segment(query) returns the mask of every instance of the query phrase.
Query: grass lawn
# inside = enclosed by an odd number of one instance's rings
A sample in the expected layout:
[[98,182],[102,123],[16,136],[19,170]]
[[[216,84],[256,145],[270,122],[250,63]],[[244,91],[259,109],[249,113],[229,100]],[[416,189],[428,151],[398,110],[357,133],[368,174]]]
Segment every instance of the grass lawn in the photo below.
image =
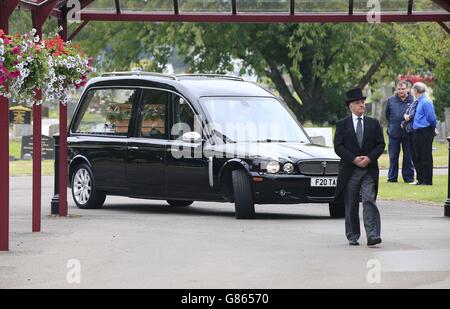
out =
[[[10,176],[25,176],[32,175],[32,160],[19,160],[15,161],[9,161]],[[10,156],[14,156],[17,159],[19,159],[21,154],[21,140],[10,140],[9,146],[9,150]],[[42,163],[42,175],[54,175],[54,160],[43,160]]]
[[[438,166],[448,166],[448,144],[446,143],[442,144],[436,141],[433,144],[433,164],[435,167]],[[380,168],[389,168],[389,157],[388,153],[384,153],[379,159],[379,164]],[[399,166],[401,169],[402,163],[402,151],[400,154],[399,162]],[[387,137],[385,137],[386,147],[387,150],[388,148],[388,141],[389,141]]]
[[[31,176],[32,174],[32,160],[20,160],[16,161],[11,161],[9,165],[10,172],[10,176]],[[54,175],[54,161],[52,160],[44,160],[41,165],[42,171],[42,175],[46,176],[53,175]]]
[[408,184],[403,182],[393,183],[387,183],[387,177],[380,177],[378,199],[389,200],[401,200],[419,202],[424,202],[435,205],[443,206],[447,198],[447,175],[433,175],[433,186],[417,186]]

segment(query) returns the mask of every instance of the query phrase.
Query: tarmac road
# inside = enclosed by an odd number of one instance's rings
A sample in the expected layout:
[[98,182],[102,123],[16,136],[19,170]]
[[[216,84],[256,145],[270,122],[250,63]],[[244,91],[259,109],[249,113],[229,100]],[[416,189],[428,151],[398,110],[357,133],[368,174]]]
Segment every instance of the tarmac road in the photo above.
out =
[[12,177],[10,185],[10,252],[0,252],[0,288],[196,288],[250,288],[254,289],[341,288],[450,288],[450,218],[443,217],[443,208],[416,203],[378,201],[382,217],[382,245],[370,248],[365,245],[366,237],[361,237],[359,247],[349,247],[344,234],[344,221],[340,219],[329,219],[328,206],[324,204],[290,205],[256,205],[257,218],[253,220],[235,220],[233,204],[196,202],[189,208],[174,208],[161,201],[108,197],[104,208],[97,210],[81,210],[75,207],[69,194],[69,218],[50,216],[50,201],[53,191],[53,177],[42,177],[42,233],[31,233],[31,177]]

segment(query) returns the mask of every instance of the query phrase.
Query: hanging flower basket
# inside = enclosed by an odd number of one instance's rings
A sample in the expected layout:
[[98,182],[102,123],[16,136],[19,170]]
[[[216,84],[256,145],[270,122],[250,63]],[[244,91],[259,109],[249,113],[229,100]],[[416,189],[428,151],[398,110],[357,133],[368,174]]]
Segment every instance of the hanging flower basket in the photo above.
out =
[[87,75],[91,72],[95,72],[95,68],[91,67],[92,58],[89,59],[85,57],[84,53],[80,51],[78,45],[72,46],[71,42],[64,42],[58,34],[55,37],[44,41],[45,47],[51,55],[51,67],[49,72],[50,76],[49,84],[47,86],[49,90],[49,98],[59,100],[62,104],[67,104],[67,94],[69,86],[78,89],[87,83]]
[[65,42],[57,35],[46,40],[41,40],[36,34],[35,29],[22,35],[8,36],[0,29],[0,95],[28,104],[40,104],[36,97],[35,90],[40,88],[45,98],[58,100],[63,104],[67,104],[67,94],[70,87],[80,88],[87,83],[87,74],[96,70],[91,67],[91,59],[86,58],[83,52],[69,42]]

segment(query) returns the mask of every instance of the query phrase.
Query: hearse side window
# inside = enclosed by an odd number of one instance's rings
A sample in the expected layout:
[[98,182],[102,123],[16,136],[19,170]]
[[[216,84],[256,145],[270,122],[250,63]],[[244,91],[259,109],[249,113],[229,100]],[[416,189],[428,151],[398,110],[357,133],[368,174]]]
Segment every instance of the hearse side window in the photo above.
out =
[[91,89],[88,93],[84,101],[80,112],[74,127],[73,132],[78,133],[110,135],[122,135],[127,136],[131,115],[132,107],[138,93],[136,89]]
[[144,89],[142,96],[141,104],[140,117],[140,136],[144,137],[160,139],[167,139],[166,119],[166,115],[167,105],[169,94],[168,92],[164,91],[149,89]]
[[172,111],[173,113],[173,123],[174,125],[171,131],[171,139],[178,139],[185,133],[194,131],[202,134],[201,122],[199,120],[188,103],[181,97],[177,95],[174,95]]

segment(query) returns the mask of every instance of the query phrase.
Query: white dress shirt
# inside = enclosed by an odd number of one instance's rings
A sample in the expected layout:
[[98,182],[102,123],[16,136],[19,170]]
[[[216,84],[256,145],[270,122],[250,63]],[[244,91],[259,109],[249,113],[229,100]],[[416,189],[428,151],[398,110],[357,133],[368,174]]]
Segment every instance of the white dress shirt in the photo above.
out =
[[[352,113],[352,118],[355,132],[356,134],[356,131],[358,120],[359,117]],[[360,116],[362,125],[363,133],[364,131],[364,115],[362,115]]]

